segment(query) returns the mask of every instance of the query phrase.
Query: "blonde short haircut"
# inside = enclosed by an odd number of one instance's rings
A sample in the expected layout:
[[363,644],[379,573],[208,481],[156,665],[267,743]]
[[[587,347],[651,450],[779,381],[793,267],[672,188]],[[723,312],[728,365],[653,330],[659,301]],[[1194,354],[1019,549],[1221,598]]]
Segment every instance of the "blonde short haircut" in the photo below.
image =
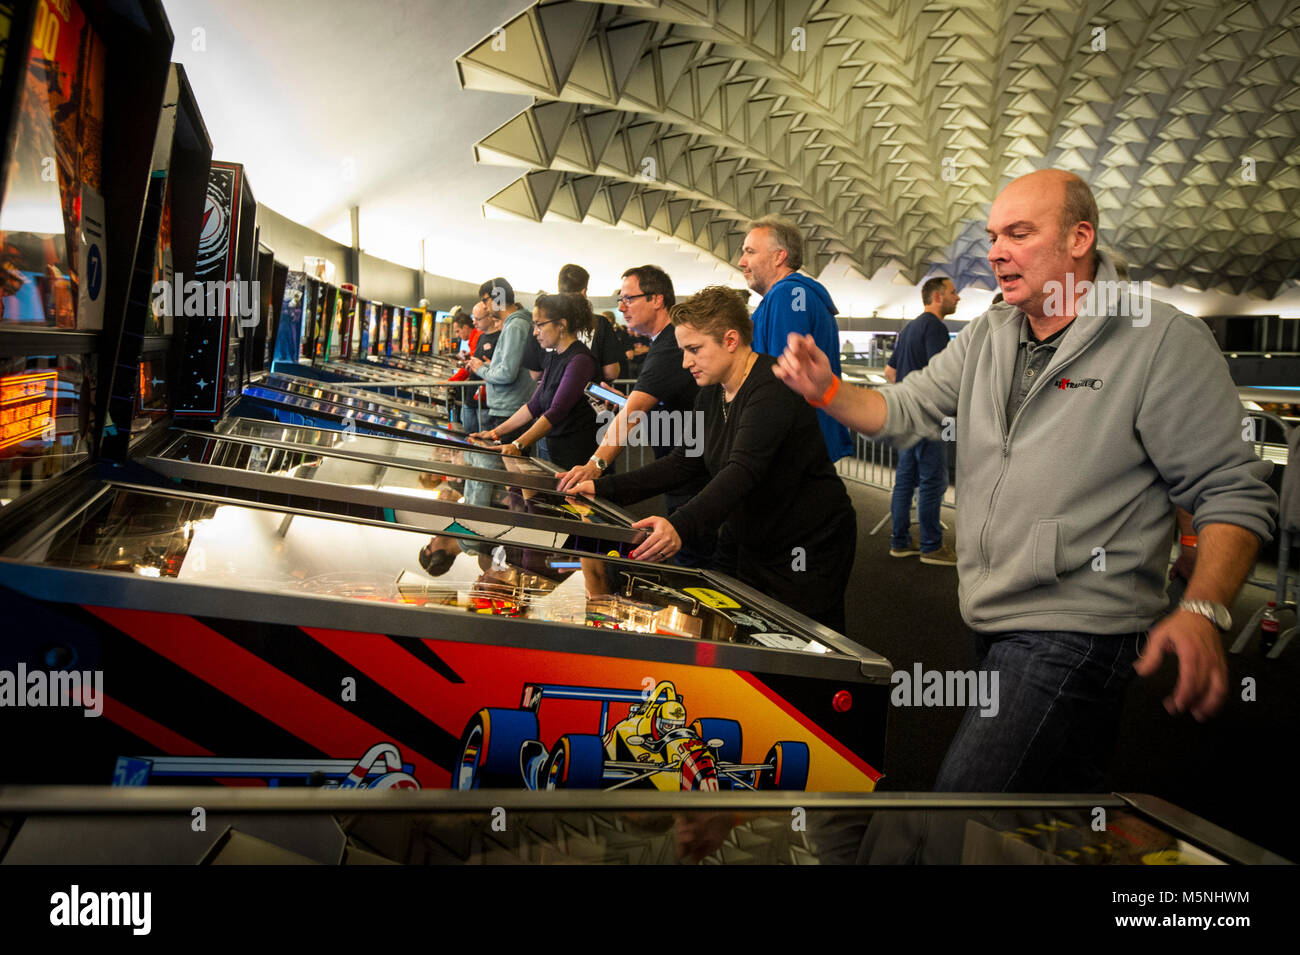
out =
[[747,309],[748,294],[732,288],[721,286],[708,286],[678,303],[669,311],[673,326],[688,325],[709,336],[720,343],[728,330],[737,331],[743,344],[748,345],[752,343],[753,325]]

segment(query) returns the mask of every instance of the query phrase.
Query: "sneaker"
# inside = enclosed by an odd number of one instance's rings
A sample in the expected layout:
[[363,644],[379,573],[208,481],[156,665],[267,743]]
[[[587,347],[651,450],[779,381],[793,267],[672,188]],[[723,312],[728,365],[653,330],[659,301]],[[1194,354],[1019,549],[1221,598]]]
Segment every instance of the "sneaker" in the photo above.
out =
[[916,555],[920,553],[919,547],[914,542],[909,542],[904,548],[895,548],[891,546],[889,553],[890,557],[902,558]]
[[938,549],[920,554],[920,561],[923,563],[942,566],[956,566],[957,560],[956,555],[952,548],[945,543]]

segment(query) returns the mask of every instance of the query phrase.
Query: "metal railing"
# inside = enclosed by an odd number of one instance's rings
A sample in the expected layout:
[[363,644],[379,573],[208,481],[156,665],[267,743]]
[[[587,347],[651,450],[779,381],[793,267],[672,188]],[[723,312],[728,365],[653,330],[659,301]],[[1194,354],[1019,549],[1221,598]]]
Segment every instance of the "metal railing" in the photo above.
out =
[[[873,439],[856,432],[851,432],[855,447],[854,454],[837,462],[837,469],[843,479],[892,492],[896,479],[897,451],[892,442],[886,439]],[[950,470],[948,484],[942,504],[946,507],[956,507],[957,493],[955,477],[951,471],[951,464],[955,459],[955,442],[947,442],[950,446],[947,452]]]

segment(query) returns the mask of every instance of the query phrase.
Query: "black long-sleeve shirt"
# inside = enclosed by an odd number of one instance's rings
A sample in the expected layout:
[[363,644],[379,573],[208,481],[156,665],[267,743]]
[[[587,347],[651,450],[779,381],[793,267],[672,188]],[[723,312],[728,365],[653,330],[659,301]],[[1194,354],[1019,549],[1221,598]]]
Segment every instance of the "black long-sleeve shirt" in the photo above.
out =
[[703,413],[703,456],[689,457],[684,446],[636,471],[599,478],[595,486],[597,495],[618,503],[631,503],[686,485],[704,474],[710,478],[706,486],[668,518],[683,539],[692,540],[701,530],[716,529],[728,522],[736,544],[758,556],[789,556],[791,547],[805,545],[811,536],[852,510],[845,486],[829,459],[815,410],[773,375],[774,358],[761,354],[724,414],[722,385],[704,386],[696,397],[695,410]]

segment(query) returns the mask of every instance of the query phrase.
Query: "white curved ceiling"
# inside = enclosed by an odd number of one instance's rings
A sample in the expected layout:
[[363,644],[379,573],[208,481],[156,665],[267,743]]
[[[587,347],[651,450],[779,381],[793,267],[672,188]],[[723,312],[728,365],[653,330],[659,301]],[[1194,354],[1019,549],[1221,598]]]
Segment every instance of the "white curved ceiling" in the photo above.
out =
[[[1076,170],[1092,183],[1102,209],[1102,240],[1126,253],[1137,274],[1173,289],[1166,297],[1198,313],[1300,311],[1295,275],[1300,253],[1300,90],[1300,2],[1190,0],[928,4],[915,0],[647,0],[641,3],[394,0],[381,4],[164,0],[219,157],[245,162],[259,201],[347,243],[347,207],[360,205],[362,245],[371,253],[414,267],[424,237],[429,270],[473,281],[499,271],[524,289],[551,287],[559,264],[577,259],[593,273],[593,291],[604,291],[626,266],[656,260],[687,290],[712,281],[740,285],[734,264],[743,219],[775,208],[801,218],[811,241],[810,270],[822,277],[846,313],[910,314],[916,310],[914,286],[933,268],[956,276],[969,308],[984,302],[983,217],[996,190],[1013,175],[1050,164]],[[207,50],[190,49],[193,27],[207,29]]]

